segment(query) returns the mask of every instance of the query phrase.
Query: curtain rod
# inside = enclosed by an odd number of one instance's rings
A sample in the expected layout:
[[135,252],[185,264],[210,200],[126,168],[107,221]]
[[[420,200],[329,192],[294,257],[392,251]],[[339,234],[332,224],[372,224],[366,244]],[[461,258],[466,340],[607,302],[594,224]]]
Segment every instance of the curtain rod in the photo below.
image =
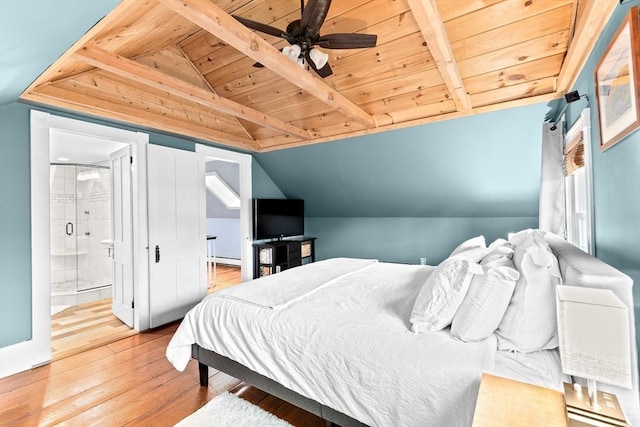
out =
[[564,96],[566,103],[563,107],[560,112],[553,121],[553,126],[549,129],[554,132],[557,128],[556,125],[564,114],[570,103],[572,103],[584,97],[588,102],[588,97],[586,94],[580,95],[578,91],[577,90],[570,92],[566,93]]

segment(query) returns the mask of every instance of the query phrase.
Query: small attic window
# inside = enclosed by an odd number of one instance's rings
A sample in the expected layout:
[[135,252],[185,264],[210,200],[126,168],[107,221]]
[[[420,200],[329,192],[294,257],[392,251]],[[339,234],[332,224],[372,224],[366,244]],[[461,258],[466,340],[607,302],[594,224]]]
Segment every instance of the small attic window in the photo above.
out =
[[205,178],[205,184],[208,191],[225,205],[229,209],[240,209],[240,199],[238,194],[215,172],[208,172]]

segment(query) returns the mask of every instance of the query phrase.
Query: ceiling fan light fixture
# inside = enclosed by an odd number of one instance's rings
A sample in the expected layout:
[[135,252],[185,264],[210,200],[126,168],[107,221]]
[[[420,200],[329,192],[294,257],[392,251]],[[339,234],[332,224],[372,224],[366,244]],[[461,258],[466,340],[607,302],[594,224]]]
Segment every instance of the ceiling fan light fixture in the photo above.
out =
[[[304,0],[301,0],[301,18],[290,22],[287,26],[286,31],[242,17],[234,16],[234,18],[250,29],[281,38],[286,40],[290,45],[282,49],[282,53],[303,67],[307,66],[322,78],[332,75],[333,71],[328,63],[329,55],[321,51],[313,50],[314,46],[332,49],[362,49],[376,46],[377,36],[372,34],[350,33],[336,33],[320,36],[319,32],[325,21],[332,0],[307,0],[306,5]],[[254,66],[262,66],[257,62]]]
[[311,59],[314,63],[316,65],[317,69],[321,69],[322,68],[326,65],[328,61],[329,55],[321,51],[316,48],[317,49],[312,49],[309,53],[309,55]]
[[282,53],[292,60],[296,62],[299,56],[300,56],[301,50],[300,46],[296,45],[289,45],[291,46],[286,46],[282,49]]

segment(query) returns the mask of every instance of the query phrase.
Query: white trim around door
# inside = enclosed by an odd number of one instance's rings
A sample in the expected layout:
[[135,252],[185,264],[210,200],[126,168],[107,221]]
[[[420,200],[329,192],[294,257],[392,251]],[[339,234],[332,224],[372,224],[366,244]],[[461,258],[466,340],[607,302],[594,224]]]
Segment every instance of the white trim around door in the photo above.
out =
[[51,293],[50,260],[50,168],[50,139],[51,129],[131,144],[133,161],[132,169],[133,193],[134,262],[134,289],[136,305],[135,329],[140,330],[148,329],[149,320],[148,307],[148,273],[146,243],[147,239],[146,184],[146,149],[149,139],[148,133],[134,132],[62,117],[39,111],[31,110],[31,194],[32,296],[32,331],[31,348],[27,357],[23,354],[23,370],[48,362],[51,358]]
[[240,153],[200,144],[196,144],[195,152],[205,154],[208,159],[225,161],[239,164],[240,186],[240,198],[241,202],[240,213],[241,253],[241,260],[242,282],[253,279],[252,224],[252,155]]

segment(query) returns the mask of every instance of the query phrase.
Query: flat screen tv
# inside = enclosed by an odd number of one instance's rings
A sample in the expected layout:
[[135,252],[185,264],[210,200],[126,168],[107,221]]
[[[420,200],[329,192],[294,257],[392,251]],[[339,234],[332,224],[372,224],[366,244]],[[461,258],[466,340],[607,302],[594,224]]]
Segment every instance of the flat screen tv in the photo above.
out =
[[272,199],[254,199],[253,213],[254,225],[254,239],[258,240],[275,239],[281,239],[284,237],[299,236],[304,234],[304,200]]

